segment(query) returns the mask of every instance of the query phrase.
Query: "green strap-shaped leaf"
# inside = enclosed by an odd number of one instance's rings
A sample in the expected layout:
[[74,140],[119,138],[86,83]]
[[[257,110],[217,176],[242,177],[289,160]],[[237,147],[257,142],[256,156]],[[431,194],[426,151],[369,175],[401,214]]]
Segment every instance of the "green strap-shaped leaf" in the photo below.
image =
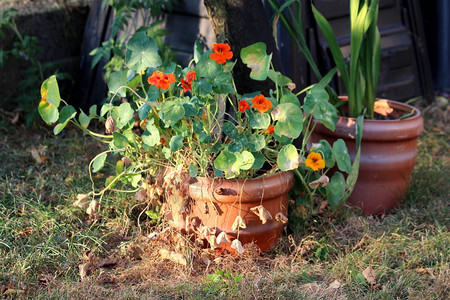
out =
[[252,70],[249,77],[255,80],[263,81],[267,78],[269,70],[272,54],[267,55],[266,50],[266,45],[261,42],[250,45],[250,46],[241,49],[240,55],[243,62]]

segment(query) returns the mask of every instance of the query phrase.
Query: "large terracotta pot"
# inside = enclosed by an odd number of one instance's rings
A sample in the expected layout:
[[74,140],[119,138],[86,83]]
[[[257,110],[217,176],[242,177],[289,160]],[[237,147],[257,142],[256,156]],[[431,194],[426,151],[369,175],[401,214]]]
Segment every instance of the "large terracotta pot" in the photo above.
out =
[[[386,213],[400,204],[406,193],[411,177],[417,154],[417,139],[423,131],[423,121],[420,111],[409,105],[402,103],[388,100],[389,105],[396,110],[407,113],[413,112],[412,116],[401,120],[364,120],[359,175],[353,192],[347,202],[359,207],[364,214],[381,214]],[[313,144],[324,138],[331,144],[339,138],[344,140],[348,148],[352,161],[356,155],[355,136],[355,118],[339,117],[335,131],[332,132],[318,122],[310,140]]]
[[239,241],[243,244],[255,242],[263,252],[272,248],[278,240],[283,230],[283,224],[275,220],[268,220],[264,225],[257,215],[253,213],[250,209],[257,206],[262,205],[269,211],[274,218],[277,213],[281,213],[286,216],[287,214],[287,208],[288,192],[292,188],[294,181],[293,172],[280,172],[269,176],[251,179],[229,179],[231,180],[213,178],[197,177],[189,186],[188,194],[194,200],[191,204],[189,216],[192,218],[198,217],[202,223],[210,228],[214,228],[219,232],[225,231],[231,239],[237,238],[237,232],[232,230],[232,225],[238,215],[240,215],[246,224],[246,228],[239,230]]

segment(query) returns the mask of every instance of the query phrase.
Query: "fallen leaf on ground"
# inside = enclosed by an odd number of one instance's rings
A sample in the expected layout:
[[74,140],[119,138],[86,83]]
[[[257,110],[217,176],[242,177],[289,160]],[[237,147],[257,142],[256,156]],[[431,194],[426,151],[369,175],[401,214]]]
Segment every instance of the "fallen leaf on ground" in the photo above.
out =
[[428,270],[430,269],[420,268],[416,268],[415,271],[420,274],[423,275],[431,274],[432,273]]
[[362,273],[364,277],[367,281],[369,283],[372,285],[375,285],[376,283],[376,274],[374,270],[371,267],[367,267]]
[[24,290],[14,289],[7,289],[3,294],[3,295],[7,295],[20,294],[24,293]]
[[267,222],[268,220],[272,220],[273,219],[272,216],[269,211],[264,208],[264,206],[260,205],[255,207],[250,208],[250,210],[258,216],[262,222],[262,224],[268,223]]
[[341,283],[339,281],[335,280],[329,285],[329,288],[337,289],[341,287]]
[[226,251],[233,255],[237,254],[236,253],[236,249],[235,249],[231,247],[231,243],[221,243],[219,246],[214,249],[215,253],[215,255],[221,255]]
[[115,283],[115,278],[113,277],[103,277],[97,280],[98,285],[99,284],[111,284]]
[[90,199],[88,195],[84,194],[78,194],[76,197],[77,200],[71,205],[79,207],[86,210],[89,205],[89,201]]
[[118,261],[114,259],[105,259],[96,264],[97,267],[100,268],[111,268],[117,265]]
[[92,200],[89,204],[88,208],[86,209],[86,213],[91,216],[95,214],[96,210],[100,205],[100,203],[98,201],[94,200]]
[[19,120],[19,113],[16,113],[16,114],[12,120],[11,118],[11,123],[13,124],[17,124]]
[[40,147],[39,151],[37,148],[33,147],[31,147],[30,150],[30,152],[32,156],[38,164],[42,165],[46,163],[49,159],[42,153],[45,149],[45,147]]
[[17,231],[18,234],[22,236],[26,236],[30,234],[34,231],[34,228],[32,227],[27,227],[23,229]]
[[275,219],[278,222],[280,222],[284,224],[288,223],[288,219],[285,215],[280,212],[276,214]]
[[138,260],[142,260],[142,255],[144,254],[144,250],[138,245],[130,245],[128,249],[128,253],[131,259]]
[[166,249],[160,249],[159,251],[161,259],[167,259],[174,262],[182,265],[185,266],[187,265],[185,257],[182,254],[174,252],[175,251],[170,251]]
[[81,264],[78,266],[79,270],[79,273],[81,280],[84,280],[87,276],[91,274],[95,267],[94,266],[92,262],[86,262],[88,263]]

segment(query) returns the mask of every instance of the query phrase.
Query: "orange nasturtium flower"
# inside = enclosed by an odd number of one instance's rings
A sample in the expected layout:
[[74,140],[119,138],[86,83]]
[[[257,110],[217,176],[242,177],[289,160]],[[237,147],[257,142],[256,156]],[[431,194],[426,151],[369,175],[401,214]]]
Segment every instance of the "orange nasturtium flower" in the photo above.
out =
[[175,82],[175,77],[173,73],[165,74],[163,74],[163,72],[154,71],[151,76],[147,80],[149,84],[154,85],[164,90],[168,90],[170,88],[170,84],[174,82]]
[[325,167],[325,162],[323,159],[321,154],[316,152],[311,152],[307,157],[307,158],[305,161],[305,165],[310,168],[314,171],[316,171],[320,169],[324,169]]
[[267,129],[263,130],[263,133],[268,135],[269,134],[275,133],[274,132],[274,127],[273,125],[269,125],[269,127]]
[[231,48],[228,44],[224,43],[215,43],[217,44],[213,44],[213,49],[212,49],[214,52],[210,54],[210,58],[217,62],[217,63],[222,64],[226,62],[226,60],[231,59],[233,56],[233,51],[232,53]]
[[242,113],[246,112],[244,111],[251,108],[250,107],[250,106],[247,101],[243,100],[242,100],[240,101],[239,102],[239,111]]
[[195,71],[191,70],[192,71],[188,71],[184,78],[180,80],[180,82],[185,92],[192,90],[192,85],[191,85],[193,80],[195,80],[196,76],[196,75]]
[[253,108],[257,109],[259,112],[263,113],[267,111],[272,108],[272,102],[264,97],[261,93],[260,95],[254,97],[251,101],[253,104]]

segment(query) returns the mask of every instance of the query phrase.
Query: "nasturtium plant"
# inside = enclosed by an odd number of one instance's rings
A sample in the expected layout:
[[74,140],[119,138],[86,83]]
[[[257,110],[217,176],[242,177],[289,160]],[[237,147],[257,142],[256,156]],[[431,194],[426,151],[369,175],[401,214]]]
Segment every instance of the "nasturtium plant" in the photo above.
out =
[[[160,177],[181,182],[185,176],[223,177],[227,179],[258,177],[281,171],[295,171],[306,196],[318,192],[334,206],[348,193],[341,173],[334,173],[331,180],[323,179],[329,185],[311,188],[308,184],[325,175],[336,163],[340,171],[348,173],[353,170],[345,144],[339,140],[332,145],[325,141],[311,145],[307,142],[313,128],[312,117],[332,130],[337,120],[336,110],[328,101],[328,93],[319,85],[315,85],[307,91],[304,101],[299,100],[300,93],[294,93],[295,86],[290,79],[274,69],[271,63],[272,54],[268,54],[264,43],[257,43],[243,48],[240,53],[243,62],[251,71],[249,80],[270,80],[274,86],[266,94],[259,91],[241,95],[236,90],[232,73],[235,63],[233,49],[227,44],[214,44],[211,50],[205,51],[196,43],[194,59],[186,68],[171,62],[162,63],[155,41],[143,31],[139,31],[130,38],[126,47],[126,64],[122,69],[111,73],[108,80],[109,100],[100,107],[94,106],[87,112],[79,112],[60,98],[58,85],[55,76],[50,77],[42,84],[39,111],[44,121],[50,124],[55,123],[54,131],[56,135],[70,122],[109,147],[92,159],[90,172],[98,172],[106,166],[104,173],[113,170],[113,176],[108,178],[107,188],[127,187],[132,190],[153,188],[159,191],[162,187]],[[89,128],[94,120],[106,123],[103,132],[95,132]],[[106,190],[102,190],[91,195],[102,195]]]

